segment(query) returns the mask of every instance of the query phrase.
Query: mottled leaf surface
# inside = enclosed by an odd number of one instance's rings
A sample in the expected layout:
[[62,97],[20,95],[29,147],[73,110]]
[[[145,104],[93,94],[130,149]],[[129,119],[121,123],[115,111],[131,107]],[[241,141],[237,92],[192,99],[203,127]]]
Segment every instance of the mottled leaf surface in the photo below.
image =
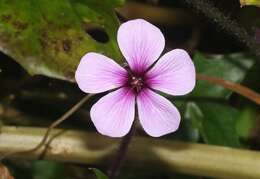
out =
[[[121,60],[121,56],[118,49],[116,41],[116,34],[119,23],[115,15],[114,10],[115,6],[122,4],[123,0],[107,0],[103,1],[89,0],[51,0],[0,0],[0,50],[10,56],[26,69],[31,74],[40,74],[61,79],[74,81],[74,72],[78,64],[81,57],[87,52],[92,51],[102,53],[116,60]],[[97,39],[91,35],[96,32],[107,37],[108,41],[104,42],[97,41]]]

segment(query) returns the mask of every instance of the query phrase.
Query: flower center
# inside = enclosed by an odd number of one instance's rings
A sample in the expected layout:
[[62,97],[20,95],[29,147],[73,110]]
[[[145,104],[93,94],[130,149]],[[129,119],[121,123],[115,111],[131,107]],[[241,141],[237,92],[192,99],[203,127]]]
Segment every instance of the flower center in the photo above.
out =
[[144,86],[144,81],[142,77],[132,76],[130,76],[129,83],[129,84],[133,90],[137,93],[139,93]]

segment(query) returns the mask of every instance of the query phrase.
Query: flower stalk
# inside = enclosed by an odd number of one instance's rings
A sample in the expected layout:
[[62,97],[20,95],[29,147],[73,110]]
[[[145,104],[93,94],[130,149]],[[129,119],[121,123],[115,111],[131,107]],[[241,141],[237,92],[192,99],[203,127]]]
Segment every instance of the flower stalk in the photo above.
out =
[[119,175],[120,171],[120,169],[125,159],[127,154],[128,148],[134,135],[135,127],[135,120],[134,123],[129,133],[124,137],[120,143],[117,153],[113,162],[110,169],[109,169],[108,173],[109,179],[113,179],[117,177]]

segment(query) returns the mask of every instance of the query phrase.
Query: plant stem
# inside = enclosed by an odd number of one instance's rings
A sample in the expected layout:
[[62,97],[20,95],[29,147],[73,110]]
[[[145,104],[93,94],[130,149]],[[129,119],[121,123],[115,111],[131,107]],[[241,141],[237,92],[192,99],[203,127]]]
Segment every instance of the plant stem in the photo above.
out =
[[[163,139],[138,137],[136,135],[133,141],[132,139],[131,145],[128,149],[126,166],[134,168],[149,168],[149,170],[158,170],[169,173],[176,172],[216,178],[233,178],[260,179],[260,152],[248,150],[235,149],[233,148],[217,146],[176,141]],[[53,129],[49,137],[57,136],[51,142],[47,151],[43,159],[56,161],[78,163],[102,166],[106,165],[109,160],[117,150],[118,140],[100,135],[96,133],[83,132],[67,130],[61,134],[60,133],[65,130]],[[14,151],[29,150],[39,143],[46,132],[46,128],[18,127],[6,127],[2,127],[2,132],[0,135],[0,155],[10,151]],[[33,159],[38,159],[44,147],[31,153],[17,154],[8,157],[8,158]]]
[[193,14],[180,8],[168,7],[162,7],[158,6],[150,5],[146,3],[141,3],[134,1],[126,1],[124,5],[117,8],[116,9],[117,12],[122,16],[127,19],[130,19],[143,18],[149,21],[160,24],[164,24],[173,26],[184,25],[192,25],[196,24],[197,21]]
[[260,105],[260,94],[242,85],[216,77],[212,76],[209,76],[201,74],[196,74],[196,78],[199,80],[203,80],[209,82],[213,84],[219,85],[223,87],[239,94],[245,97],[253,102],[254,102],[259,105]]
[[119,146],[117,154],[111,166],[111,167],[108,172],[109,179],[113,179],[117,177],[119,175],[120,169],[126,156],[129,145],[133,136],[134,136],[135,126],[135,121],[130,131],[122,140]]
[[235,37],[241,42],[245,44],[249,49],[249,50],[257,56],[260,57],[260,50],[259,46],[253,36],[248,33],[246,29],[241,26],[235,21],[228,16],[223,13],[222,11],[215,7],[213,3],[211,1],[207,0],[184,0],[187,2],[186,3],[190,4],[193,8],[201,12],[206,17],[210,19],[214,22],[220,27],[224,30],[231,35]]
[[21,151],[9,152],[8,152],[0,157],[0,161],[9,156],[18,153],[24,154],[25,153],[30,153],[35,151],[41,148],[47,141],[50,133],[52,129],[53,129],[63,122],[64,121],[79,109],[89,98],[93,96],[93,94],[89,94],[84,97],[71,108],[59,118],[50,125],[46,131],[46,132],[41,141],[34,147],[28,150]]

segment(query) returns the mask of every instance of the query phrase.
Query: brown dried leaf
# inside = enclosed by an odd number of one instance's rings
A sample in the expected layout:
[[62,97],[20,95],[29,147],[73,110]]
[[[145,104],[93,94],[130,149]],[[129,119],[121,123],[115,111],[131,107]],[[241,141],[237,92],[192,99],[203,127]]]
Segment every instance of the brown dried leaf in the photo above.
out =
[[10,173],[7,167],[2,164],[0,164],[0,179],[14,179],[14,178]]

